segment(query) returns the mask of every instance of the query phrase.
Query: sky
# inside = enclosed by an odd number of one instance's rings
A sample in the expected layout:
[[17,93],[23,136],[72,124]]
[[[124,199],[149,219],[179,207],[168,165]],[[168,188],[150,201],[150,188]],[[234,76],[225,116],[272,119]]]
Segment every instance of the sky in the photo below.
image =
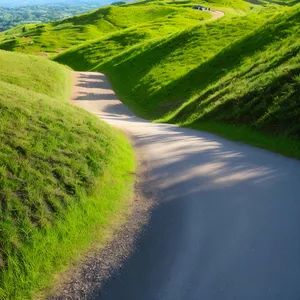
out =
[[45,4],[55,4],[59,3],[64,4],[86,4],[95,5],[95,4],[99,6],[108,4],[112,2],[114,2],[110,0],[0,0],[0,6],[10,6],[23,5],[21,6],[40,4],[38,5]]

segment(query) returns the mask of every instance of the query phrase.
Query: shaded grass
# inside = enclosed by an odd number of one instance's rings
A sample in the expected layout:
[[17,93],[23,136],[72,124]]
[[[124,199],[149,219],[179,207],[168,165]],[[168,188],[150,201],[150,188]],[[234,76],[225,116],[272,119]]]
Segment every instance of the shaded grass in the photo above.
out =
[[[17,27],[0,34],[0,49],[15,51],[32,54],[35,53],[46,53],[51,56],[55,55],[68,49],[73,46],[79,45],[86,41],[96,39],[120,30],[159,19],[170,15],[184,13],[185,8],[178,8],[170,6],[155,5],[150,3],[149,5],[135,7],[125,6],[111,6],[102,8],[90,13],[74,17],[61,21],[46,24],[32,25],[26,25],[26,32],[21,31],[24,26]],[[189,12],[191,14],[197,15],[197,12]]]
[[[141,44],[126,51],[99,65],[93,69],[108,74],[119,97],[139,115],[152,120],[173,123],[194,128],[202,128],[203,124],[208,128],[229,138],[232,130],[232,137],[254,145],[299,158],[299,136],[300,132],[299,113],[299,48],[299,5],[278,10],[274,6],[254,11],[244,16],[231,16],[212,23],[204,24],[166,38]],[[218,124],[228,124],[223,133]],[[260,27],[264,23],[266,18],[271,21]],[[245,136],[247,129],[249,137]]]
[[[183,102],[184,97],[189,97],[198,87],[201,78],[195,76],[182,83],[182,79],[199,66],[203,65],[231,43],[252,32],[264,20],[255,14],[250,14],[252,15],[239,17],[225,17],[214,22],[196,26],[169,37],[138,46],[116,56],[93,69],[95,71],[101,71],[107,74],[110,78],[121,99],[132,108],[135,112],[144,117],[154,120],[162,117],[177,105]],[[206,80],[206,76],[202,79]]]
[[34,292],[50,283],[55,273],[68,267],[71,260],[75,259],[96,240],[103,240],[104,231],[113,217],[120,213],[132,191],[134,164],[132,149],[124,135],[82,110],[72,106],[65,101],[69,94],[70,72],[65,68],[45,59],[0,51],[1,68],[0,73],[0,162],[0,196],[1,202],[0,211],[0,299],[29,299]]
[[131,27],[106,36],[92,42],[88,42],[72,48],[55,57],[54,60],[61,63],[66,64],[74,69],[84,71],[93,69],[98,65],[127,50],[144,42],[152,39],[166,37],[186,28],[191,27],[202,21],[210,19],[211,17],[210,13],[193,11],[190,9],[173,9],[167,17],[163,17],[145,24]]
[[[298,21],[300,9],[298,8],[280,16],[263,28],[219,54],[215,61],[210,61],[207,67],[212,71],[209,84],[201,86],[202,90],[195,94],[191,99],[168,116],[166,120],[188,124],[204,120],[247,125],[256,130],[277,135],[281,135],[298,140],[300,136],[299,117],[299,101],[300,87],[299,76],[300,72],[299,39],[299,28]],[[251,51],[244,51],[244,55],[239,60],[234,59],[241,48],[253,50]],[[217,65],[226,71],[219,77],[220,72],[213,67]]]

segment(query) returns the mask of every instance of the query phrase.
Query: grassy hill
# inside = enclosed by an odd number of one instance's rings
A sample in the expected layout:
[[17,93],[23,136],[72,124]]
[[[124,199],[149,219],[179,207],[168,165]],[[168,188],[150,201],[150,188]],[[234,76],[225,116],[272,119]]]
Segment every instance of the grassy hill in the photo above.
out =
[[132,151],[126,138],[120,133],[86,112],[67,103],[70,90],[70,71],[53,62],[37,57],[0,51],[0,162],[0,200],[0,299],[29,299],[34,291],[49,284],[55,272],[66,268],[71,260],[75,259],[103,234],[103,230],[114,216],[118,216],[125,204],[124,197],[130,193],[132,186],[132,175],[128,174],[134,170],[134,165]]
[[[58,62],[68,65],[77,70],[97,70],[97,65],[102,64],[113,57],[121,54],[134,46],[143,48],[145,43],[155,40],[165,39],[184,30],[199,26],[199,24],[204,24],[209,23],[212,17],[211,13],[192,10],[191,7],[197,2],[189,1],[168,2],[162,1],[145,1],[136,3],[124,5],[121,9],[122,15],[117,16],[122,19],[126,17],[129,21],[131,18],[127,10],[134,15],[141,16],[133,18],[131,27],[109,34],[105,35],[100,38],[80,44],[76,47],[72,47],[54,58]],[[227,0],[217,0],[213,1],[204,1],[203,4],[214,9],[219,9],[226,12],[226,15],[233,16],[245,15],[250,8],[248,4],[242,0],[235,1]],[[169,14],[162,15],[158,18],[146,18],[140,15],[141,11],[147,12],[146,15],[153,11],[165,11]],[[252,28],[256,27],[247,23]],[[248,28],[245,28],[246,33]]]
[[[300,157],[299,135],[299,102],[297,98],[299,94],[299,21],[300,6],[293,1],[287,1],[285,6],[279,6],[278,2],[261,1],[261,5],[250,4],[246,7],[241,4],[237,8],[232,2],[232,8],[222,8],[227,13],[224,18],[211,22],[204,20],[198,24],[189,26],[171,34],[148,37],[142,30],[151,30],[151,22],[144,26],[131,28],[69,50],[54,59],[78,70],[90,70],[103,72],[108,75],[121,100],[131,107],[139,115],[155,121],[175,123],[184,126],[216,132],[228,138],[239,140],[296,157]],[[229,4],[222,1],[206,1],[220,8]],[[176,4],[184,7],[188,4]]]
[[[205,61],[232,42],[251,32],[260,25],[264,23],[264,18],[268,14],[260,13],[262,9],[256,9],[248,15],[249,7],[244,1],[235,1],[235,9],[221,6],[232,5],[231,1],[216,0],[211,2],[207,1],[206,5],[226,11],[226,17],[212,23],[210,13],[191,10],[192,2],[171,2],[167,4],[163,2],[142,2],[125,6],[124,10],[130,8],[130,10],[142,7],[150,7],[154,6],[174,8],[180,11],[147,23],[139,24],[92,41],[86,42],[76,47],[72,47],[54,58],[55,61],[66,64],[76,70],[87,71],[104,71],[108,73],[113,81],[127,81],[118,85],[118,90],[124,98],[129,98],[132,106],[135,102],[135,98],[142,102],[144,98],[149,102],[149,91],[155,89],[160,90],[162,85],[175,80],[187,72]],[[136,106],[137,112],[147,110],[142,103]],[[155,93],[155,99],[151,99],[151,103],[160,101]],[[143,114],[148,118],[152,116]],[[152,108],[150,114],[154,114]],[[137,90],[136,84],[140,85]]]
[[[36,26],[24,33],[17,28],[0,35],[0,48],[13,39],[19,45],[10,49],[34,54],[43,51],[54,54],[65,48],[59,55],[54,56],[54,60],[80,71],[100,71],[108,75],[121,100],[127,104],[139,115],[154,121],[170,122],[185,126],[213,131],[232,139],[242,140],[249,143],[300,158],[298,143],[293,140],[299,140],[297,102],[294,96],[297,92],[297,49],[299,25],[296,20],[299,8],[296,1],[290,0],[284,2],[269,0],[250,1],[216,0],[205,0],[202,4],[225,12],[225,17],[211,22],[209,13],[192,10],[193,1],[147,1],[128,4],[118,7],[106,7],[91,13],[44,26],[40,33],[36,33]],[[27,34],[36,43],[25,44]],[[95,35],[86,34],[92,29]]]
[[[119,54],[93,68],[94,71],[101,71],[108,74],[114,86],[123,100],[132,107],[135,112],[144,117],[154,120],[162,117],[162,114],[168,113],[174,102],[178,104],[179,100],[186,95],[181,92],[184,88],[188,89],[192,93],[198,84],[185,83],[185,85],[177,84],[179,80],[191,71],[204,63],[213,57],[220,51],[241,37],[250,33],[261,24],[261,19],[257,19],[257,14],[240,17],[223,18],[213,22],[198,25],[178,33],[167,38],[164,38],[139,45]],[[169,84],[173,87],[168,88]]]
[[[72,46],[82,44],[83,42],[103,37],[108,34],[140,24],[142,24],[164,18],[170,18],[169,23],[173,20],[173,24],[178,21],[185,27],[185,21],[189,21],[189,16],[195,22],[204,18],[205,14],[200,14],[182,7],[169,6],[154,4],[149,5],[113,6],[105,7],[90,13],[70,18],[62,21],[46,24],[20,26],[7,31],[0,34],[0,49],[34,54],[38,53],[41,55],[54,55],[68,49]],[[156,27],[162,25],[162,22],[156,24]],[[169,31],[174,29],[169,28]]]
[[[258,131],[293,139],[300,141],[300,104],[299,100],[300,90],[300,41],[299,37],[300,29],[299,23],[300,13],[300,6],[298,5],[279,15],[265,25],[243,39],[229,46],[211,60],[188,74],[178,84],[183,85],[187,82],[191,83],[192,78],[200,79],[193,94],[186,93],[188,101],[180,104],[173,111],[161,116],[164,120],[194,127],[201,127],[201,123],[210,122],[239,125],[243,124]],[[210,74],[207,79],[202,80],[209,70]],[[295,149],[287,149],[292,153]],[[280,146],[286,148],[284,144]]]
[[[90,70],[94,68],[99,64],[135,46],[140,46],[145,42],[160,39],[174,34],[182,30],[196,25],[205,22],[211,18],[210,14],[206,12],[200,12],[194,11],[189,8],[174,8],[171,6],[173,13],[164,18],[159,18],[144,24],[142,23],[124,30],[121,30],[98,39],[81,44],[77,47],[73,47],[59,55],[55,57],[56,61],[68,65],[74,69],[79,70]],[[150,7],[155,7],[158,5],[146,5]]]

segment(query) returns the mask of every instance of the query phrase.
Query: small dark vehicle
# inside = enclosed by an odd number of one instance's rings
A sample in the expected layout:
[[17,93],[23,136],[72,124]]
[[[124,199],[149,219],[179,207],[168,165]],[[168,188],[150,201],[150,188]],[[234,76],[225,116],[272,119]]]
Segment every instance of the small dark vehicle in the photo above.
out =
[[197,10],[206,11],[210,11],[210,8],[204,7],[205,6],[196,5],[192,7],[193,9]]

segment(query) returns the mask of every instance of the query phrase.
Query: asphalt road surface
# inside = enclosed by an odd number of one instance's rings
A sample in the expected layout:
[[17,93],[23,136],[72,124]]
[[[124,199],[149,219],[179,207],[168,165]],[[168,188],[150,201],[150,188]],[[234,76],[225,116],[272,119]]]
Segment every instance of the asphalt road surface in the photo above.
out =
[[146,157],[150,174],[147,188],[157,193],[159,204],[154,208],[149,224],[138,240],[133,255],[126,261],[121,269],[116,271],[99,292],[98,299],[105,300],[284,300],[300,300],[300,162],[260,149],[239,143],[229,141],[215,135],[166,124],[154,124],[137,117],[118,100],[104,75],[97,73],[74,73],[75,85],[73,95],[73,103],[82,107],[95,114],[105,121],[130,133],[133,137],[134,147]]

